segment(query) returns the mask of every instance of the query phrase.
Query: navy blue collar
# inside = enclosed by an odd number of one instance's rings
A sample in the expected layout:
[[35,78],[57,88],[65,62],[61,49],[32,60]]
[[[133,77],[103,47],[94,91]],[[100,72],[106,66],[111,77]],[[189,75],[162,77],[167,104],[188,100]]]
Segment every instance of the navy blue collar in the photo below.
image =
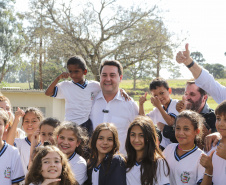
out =
[[141,162],[137,162],[136,160],[135,164],[136,166],[140,166],[141,164]]
[[[31,142],[29,140],[27,136],[25,139],[25,140],[31,147]],[[37,147],[41,145],[41,142],[40,142],[35,146]]]
[[172,99],[170,99],[170,102],[165,110],[164,105],[163,108],[168,114],[168,109],[172,101]]
[[178,144],[175,149],[174,154],[175,159],[178,161],[179,161],[186,157],[194,152],[199,148],[196,146],[191,150],[187,152],[181,156],[180,157],[177,155],[177,151],[176,153],[179,144]]
[[73,83],[83,89],[86,88],[87,84],[88,84],[88,80],[86,78],[83,84],[76,83],[72,80]]
[[4,140],[4,144],[1,150],[0,151],[0,158],[6,150],[8,146],[8,145]]
[[217,146],[220,144],[221,140],[222,139],[220,139],[217,144]]
[[74,152],[68,159],[69,162],[72,158],[73,160],[73,158],[76,154],[76,152]]
[[[100,163],[96,168],[95,166],[94,171],[97,172],[100,168],[102,163]],[[103,161],[107,160],[109,156],[109,154],[106,154],[106,155]]]

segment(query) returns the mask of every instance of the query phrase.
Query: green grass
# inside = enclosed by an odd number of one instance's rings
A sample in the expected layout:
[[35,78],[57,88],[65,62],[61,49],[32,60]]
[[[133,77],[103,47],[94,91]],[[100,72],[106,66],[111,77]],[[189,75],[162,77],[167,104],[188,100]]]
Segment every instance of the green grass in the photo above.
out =
[[[29,89],[29,83],[7,83],[7,87],[18,87],[22,89]],[[33,88],[33,83],[30,83],[31,89]]]
[[[137,80],[136,86],[136,90],[134,92],[133,87],[133,80],[123,80],[120,84],[120,88],[126,89],[125,90],[126,92],[131,95],[138,104],[139,106],[139,100],[140,96],[144,95],[145,92],[148,92],[149,84],[150,84],[150,80],[145,81]],[[169,81],[168,79],[169,86],[173,88],[184,88],[187,80],[174,80],[170,79]],[[150,111],[154,108],[150,101],[150,96],[148,93],[147,100],[144,105],[145,113],[151,112]],[[8,83],[10,84],[6,84],[10,87],[19,87],[22,89],[29,89],[29,84],[27,83]],[[213,97],[209,97],[207,102],[209,106],[213,109],[214,109],[217,107],[217,103],[211,98]],[[180,100],[182,99],[182,95],[171,95],[171,98]],[[226,86],[226,80],[224,79],[220,79],[216,81],[220,81],[218,82],[225,86]],[[33,83],[31,83],[31,88],[33,87]]]

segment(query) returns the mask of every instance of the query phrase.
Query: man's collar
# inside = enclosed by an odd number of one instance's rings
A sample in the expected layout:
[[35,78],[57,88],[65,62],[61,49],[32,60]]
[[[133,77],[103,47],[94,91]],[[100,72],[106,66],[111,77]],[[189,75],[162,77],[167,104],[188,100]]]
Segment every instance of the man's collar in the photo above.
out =
[[208,113],[210,108],[209,107],[207,103],[205,103],[205,105],[200,113],[201,114],[203,114]]
[[[113,100],[116,99],[120,100],[124,100],[124,99],[121,95],[120,88],[117,93],[113,99]],[[105,99],[103,94],[102,89],[98,94],[96,98],[96,99],[100,99],[101,98]]]

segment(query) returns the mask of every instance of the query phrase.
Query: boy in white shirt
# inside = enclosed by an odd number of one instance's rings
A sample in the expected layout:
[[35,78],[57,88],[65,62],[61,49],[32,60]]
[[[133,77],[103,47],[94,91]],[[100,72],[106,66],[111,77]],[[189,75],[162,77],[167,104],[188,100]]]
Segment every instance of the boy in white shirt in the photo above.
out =
[[[171,99],[170,96],[171,90],[166,80],[162,78],[155,78],[150,84],[150,89],[149,87],[152,97],[151,98],[151,102],[155,107],[152,111],[147,114],[146,115],[150,117],[155,125],[157,125],[157,126],[162,133],[162,131],[162,124],[166,125],[173,126],[175,119],[178,114],[178,112],[176,109],[176,105],[178,101],[179,100]],[[146,101],[147,92],[145,95],[140,98],[139,101],[139,115],[145,115],[143,103]],[[161,149],[163,149],[172,142],[169,139],[164,137],[163,134],[162,135],[162,140],[160,144]]]

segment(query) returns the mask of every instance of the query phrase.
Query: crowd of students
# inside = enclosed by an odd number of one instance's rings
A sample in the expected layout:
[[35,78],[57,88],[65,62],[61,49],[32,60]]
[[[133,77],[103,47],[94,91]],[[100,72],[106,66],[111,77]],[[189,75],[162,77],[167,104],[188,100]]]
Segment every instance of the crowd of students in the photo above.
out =
[[[129,125],[123,127],[123,132],[114,123],[106,122],[93,126],[89,117],[94,99],[103,87],[107,93],[113,90],[109,82],[102,87],[96,82],[92,83],[86,91],[72,93],[80,88],[84,88],[90,83],[83,78],[87,72],[84,61],[81,57],[76,56],[68,60],[68,73],[62,73],[50,86],[46,91],[46,95],[66,99],[66,121],[61,122],[53,118],[44,118],[42,113],[39,109],[31,107],[24,111],[19,108],[13,115],[9,99],[2,94],[0,98],[0,183],[6,185],[10,184],[43,185],[53,184],[60,185],[92,185],[164,185],[197,184],[206,185],[215,184],[220,185],[226,181],[225,173],[226,163],[226,98],[218,99],[219,104],[215,110],[216,120],[215,129],[219,132],[208,137],[218,140],[216,146],[212,146],[211,151],[204,151],[201,140],[205,125],[205,120],[200,113],[191,109],[179,111],[177,107],[178,101],[170,99],[170,89],[166,81],[160,78],[154,79],[150,85],[151,101],[155,108],[152,112],[145,114],[143,105],[146,100],[147,93],[139,99],[139,112]],[[190,57],[187,44],[186,51],[177,53],[177,61],[186,65],[191,70],[197,81],[204,71]],[[172,143],[163,133],[164,126],[174,127],[176,142]],[[60,79],[69,77],[73,80],[69,82],[65,81],[58,83]],[[17,127],[21,118],[23,130]],[[125,98],[129,98],[125,92],[120,92]],[[125,148],[125,152],[121,153],[120,146]],[[211,93],[204,82],[206,92]],[[213,83],[220,88],[225,88],[217,83]],[[123,133],[124,142],[119,139]],[[84,108],[84,115],[80,112]],[[112,79],[116,73],[112,73]],[[199,73],[196,75],[198,67]],[[77,110],[73,109],[78,106]]]

